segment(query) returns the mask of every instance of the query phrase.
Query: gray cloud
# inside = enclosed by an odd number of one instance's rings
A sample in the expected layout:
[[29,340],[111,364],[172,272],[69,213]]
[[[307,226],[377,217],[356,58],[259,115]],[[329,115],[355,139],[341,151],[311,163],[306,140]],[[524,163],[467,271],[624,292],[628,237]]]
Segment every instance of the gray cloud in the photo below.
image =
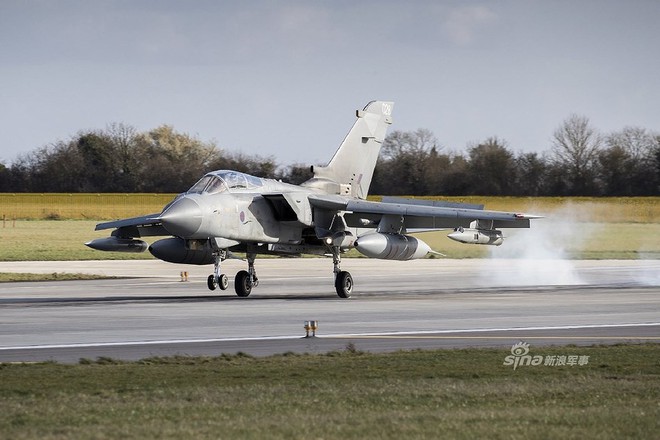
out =
[[448,149],[463,149],[467,143],[495,135],[508,140],[512,150],[534,151],[548,149],[551,132],[570,113],[586,114],[603,131],[617,130],[629,124],[659,130],[660,61],[656,54],[660,36],[660,3],[651,1],[622,2],[589,0],[580,2],[507,1],[499,2],[291,1],[103,1],[3,1],[0,5],[0,133],[0,161],[9,162],[18,155],[88,128],[103,128],[107,123],[121,121],[145,130],[164,123],[250,154],[274,155],[284,164],[296,161],[311,163],[327,160],[353,121],[353,110],[372,99],[397,100],[394,129],[430,128]]

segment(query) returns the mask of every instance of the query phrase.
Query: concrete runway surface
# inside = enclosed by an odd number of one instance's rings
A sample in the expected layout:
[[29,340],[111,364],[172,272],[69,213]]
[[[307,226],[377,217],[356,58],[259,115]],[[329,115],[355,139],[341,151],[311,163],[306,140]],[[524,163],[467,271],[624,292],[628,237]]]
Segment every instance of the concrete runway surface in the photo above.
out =
[[[44,361],[76,362],[81,358],[94,359],[101,356],[130,360],[154,356],[203,355],[243,352],[260,356],[292,351],[315,353],[344,349],[351,342],[358,350],[387,351],[403,349],[484,346],[502,347],[505,356],[513,343],[523,340],[534,345],[549,345],[660,341],[660,260],[567,261],[563,260],[466,260],[432,259],[403,262],[345,258],[341,268],[352,273],[355,283],[353,298],[342,300],[334,292],[331,259],[263,259],[256,262],[260,283],[248,298],[237,298],[233,291],[233,275],[247,264],[237,260],[226,260],[222,269],[231,278],[229,290],[209,292],[205,281],[213,266],[182,266],[156,261],[0,262],[0,272],[68,273],[90,273],[127,278],[95,281],[0,283],[0,362]],[[316,338],[304,338],[304,320],[316,320],[320,323]],[[180,271],[188,271],[190,282],[180,282]]]

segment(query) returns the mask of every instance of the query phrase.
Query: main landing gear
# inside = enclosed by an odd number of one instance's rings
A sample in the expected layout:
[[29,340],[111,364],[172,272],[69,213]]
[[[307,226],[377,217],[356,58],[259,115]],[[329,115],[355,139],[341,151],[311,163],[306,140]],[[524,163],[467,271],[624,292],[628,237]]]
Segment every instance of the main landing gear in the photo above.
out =
[[256,258],[256,254],[252,253],[247,253],[248,267],[248,271],[243,270],[238,272],[235,278],[235,288],[236,294],[240,297],[245,297],[249,296],[253,287],[257,287],[259,283],[254,266],[254,262]]
[[[256,257],[256,253],[252,252],[247,252],[248,270],[241,270],[236,274],[234,286],[237,296],[241,297],[245,297],[249,296],[253,288],[258,286],[259,282],[254,265]],[[341,298],[350,298],[353,288],[353,280],[351,274],[347,271],[342,271],[340,266],[341,262],[340,250],[339,246],[329,246],[333,259],[333,270],[335,277],[335,287],[337,295]],[[212,291],[219,287],[222,291],[228,289],[228,278],[226,274],[222,274],[220,268],[221,264],[227,257],[227,250],[215,252],[214,273],[210,275],[207,280],[208,288]]]
[[339,297],[344,298],[350,298],[353,288],[353,280],[351,274],[347,271],[342,271],[340,267],[341,259],[339,246],[332,246],[331,249],[332,253],[335,278],[335,288]]
[[[250,295],[252,288],[258,286],[258,280],[254,266],[256,255],[255,253],[247,253],[248,267],[248,271],[243,270],[238,272],[235,278],[235,288],[236,294],[240,297],[246,297]],[[221,262],[227,258],[227,251],[223,250],[214,254],[215,259],[214,264],[214,273],[210,275],[207,280],[207,286],[212,291],[218,287],[222,290],[226,290],[229,284],[227,275],[220,273],[220,268]]]

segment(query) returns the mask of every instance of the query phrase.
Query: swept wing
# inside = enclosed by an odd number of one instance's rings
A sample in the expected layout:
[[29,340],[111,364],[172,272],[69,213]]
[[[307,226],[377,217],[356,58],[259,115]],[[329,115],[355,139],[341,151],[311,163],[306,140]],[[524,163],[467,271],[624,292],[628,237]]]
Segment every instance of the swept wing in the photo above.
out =
[[121,237],[135,237],[158,236],[165,236],[171,234],[163,228],[159,213],[157,214],[151,214],[143,216],[96,224],[95,230],[116,229],[111,235]]
[[469,227],[471,223],[475,221],[488,224],[488,229],[503,228],[530,228],[530,220],[541,217],[519,213],[484,210],[482,205],[461,204],[408,199],[386,198],[381,202],[352,199],[329,195],[310,195],[309,200],[311,205],[318,208],[347,212],[344,216],[348,227],[361,227],[379,222],[385,216],[397,216],[403,218],[403,224],[409,229],[441,229],[446,228]]

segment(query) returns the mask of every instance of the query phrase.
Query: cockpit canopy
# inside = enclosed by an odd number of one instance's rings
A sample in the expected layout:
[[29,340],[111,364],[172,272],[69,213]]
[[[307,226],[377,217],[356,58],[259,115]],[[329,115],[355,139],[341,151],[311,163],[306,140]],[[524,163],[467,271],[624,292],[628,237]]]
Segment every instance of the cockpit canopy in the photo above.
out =
[[263,186],[263,182],[260,178],[239,172],[235,171],[220,170],[208,173],[187,191],[188,194],[212,194],[243,189],[255,189]]

